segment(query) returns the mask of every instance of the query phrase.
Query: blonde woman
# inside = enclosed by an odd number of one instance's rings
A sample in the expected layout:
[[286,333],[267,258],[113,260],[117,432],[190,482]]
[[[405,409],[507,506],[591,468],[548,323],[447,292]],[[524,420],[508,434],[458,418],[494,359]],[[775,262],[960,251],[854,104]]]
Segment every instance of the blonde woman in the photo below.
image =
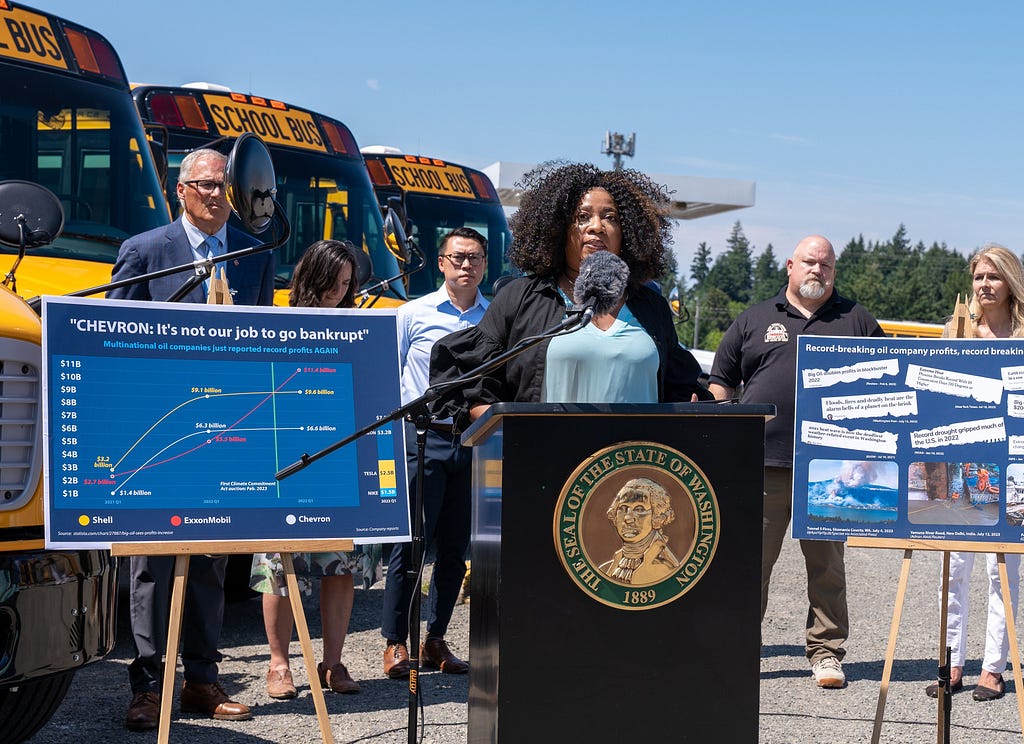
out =
[[[997,244],[986,244],[970,260],[969,269],[972,280],[972,291],[968,305],[975,338],[1024,338],[1024,269],[1019,258],[1007,248]],[[987,635],[981,673],[972,695],[974,700],[984,702],[1001,698],[1006,691],[1002,674],[1006,667],[1009,643],[996,554],[984,554],[988,580]],[[968,614],[968,584],[974,561],[974,553],[951,552],[946,644],[952,649],[951,658],[950,689],[954,694],[962,690]],[[1016,613],[1018,601],[1020,554],[1006,554],[1006,565],[1013,612]],[[938,697],[938,684],[930,684],[925,691],[931,697]],[[951,335],[951,324],[947,324],[945,335]]]

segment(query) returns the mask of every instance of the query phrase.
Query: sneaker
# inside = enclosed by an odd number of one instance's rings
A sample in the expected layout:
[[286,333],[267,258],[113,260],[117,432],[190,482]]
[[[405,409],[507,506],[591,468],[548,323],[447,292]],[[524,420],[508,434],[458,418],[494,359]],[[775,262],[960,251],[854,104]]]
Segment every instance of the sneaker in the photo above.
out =
[[824,688],[842,688],[845,684],[846,680],[840,660],[834,656],[827,656],[820,659],[812,665],[812,674],[818,686]]

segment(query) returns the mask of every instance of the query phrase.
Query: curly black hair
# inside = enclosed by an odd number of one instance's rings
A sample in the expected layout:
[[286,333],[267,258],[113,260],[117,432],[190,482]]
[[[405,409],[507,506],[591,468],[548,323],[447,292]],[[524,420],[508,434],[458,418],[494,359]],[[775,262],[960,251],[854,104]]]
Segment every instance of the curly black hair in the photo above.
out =
[[593,188],[603,188],[611,194],[619,213],[622,232],[621,257],[629,267],[631,288],[663,275],[667,267],[666,251],[672,242],[671,223],[667,215],[669,196],[666,189],[638,171],[630,169],[603,171],[594,165],[549,161],[526,173],[516,185],[522,192],[519,209],[509,220],[513,238],[508,257],[520,271],[541,276],[558,275],[565,266],[565,246],[578,207],[585,194]]

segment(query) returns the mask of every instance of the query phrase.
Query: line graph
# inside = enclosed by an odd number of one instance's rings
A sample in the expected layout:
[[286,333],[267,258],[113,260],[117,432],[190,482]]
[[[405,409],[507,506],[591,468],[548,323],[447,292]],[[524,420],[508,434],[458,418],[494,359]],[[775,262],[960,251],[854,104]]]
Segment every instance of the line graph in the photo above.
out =
[[279,482],[274,475],[303,456],[324,450],[401,407],[395,310],[334,310],[201,305],[43,297],[42,442],[47,546],[61,548],[88,547],[115,542],[249,540],[357,539],[368,543],[408,539],[410,530],[403,426],[390,421]]
[[[312,484],[300,475],[278,484],[273,474],[297,452],[320,450],[354,428],[352,370],[348,364],[315,365],[274,362],[120,359],[109,357],[57,358],[56,384],[51,387],[51,409],[57,426],[54,465],[60,470],[61,486],[76,486],[75,507],[135,507],[140,499],[153,506],[211,506],[244,497],[248,506],[298,505]],[[354,451],[342,449],[315,476],[319,484],[326,477],[337,486],[318,498],[319,506],[351,506],[357,498]]]

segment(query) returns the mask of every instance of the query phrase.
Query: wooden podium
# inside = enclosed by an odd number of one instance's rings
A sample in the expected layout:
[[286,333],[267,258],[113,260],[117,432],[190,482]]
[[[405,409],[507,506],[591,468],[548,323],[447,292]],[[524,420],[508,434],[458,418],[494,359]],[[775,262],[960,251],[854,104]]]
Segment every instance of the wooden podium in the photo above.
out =
[[[659,405],[514,404],[496,404],[464,434],[463,442],[474,447],[470,654],[468,742],[587,741],[758,742],[760,604],[764,421],[774,415],[774,406],[702,403]],[[694,489],[697,518],[687,523],[687,499],[672,495],[675,520],[662,530],[679,564],[661,584],[624,585],[610,577],[616,543],[625,555],[626,539],[615,520],[615,489],[636,474],[669,483],[672,473],[681,473],[682,493]],[[656,461],[662,451],[666,478],[644,463],[645,452]],[[581,504],[577,551],[575,525],[566,510]],[[604,478],[611,490],[589,492],[582,486]],[[706,485],[717,503],[716,519],[707,516],[713,506],[703,490]],[[706,559],[712,520],[715,538],[712,557]],[[593,553],[589,569],[580,562]]]

